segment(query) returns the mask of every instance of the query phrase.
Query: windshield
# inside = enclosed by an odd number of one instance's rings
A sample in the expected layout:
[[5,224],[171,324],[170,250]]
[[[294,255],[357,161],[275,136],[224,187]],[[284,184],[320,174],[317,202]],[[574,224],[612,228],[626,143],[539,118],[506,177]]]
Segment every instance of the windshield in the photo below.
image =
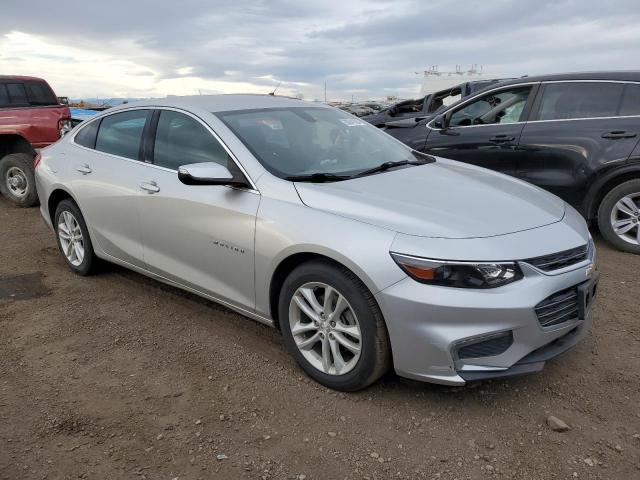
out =
[[240,139],[269,172],[282,178],[321,173],[337,175],[354,175],[378,166],[386,162],[397,162],[414,159],[410,149],[364,121],[336,109],[317,107],[295,107],[291,108],[248,110],[221,112],[216,114]]

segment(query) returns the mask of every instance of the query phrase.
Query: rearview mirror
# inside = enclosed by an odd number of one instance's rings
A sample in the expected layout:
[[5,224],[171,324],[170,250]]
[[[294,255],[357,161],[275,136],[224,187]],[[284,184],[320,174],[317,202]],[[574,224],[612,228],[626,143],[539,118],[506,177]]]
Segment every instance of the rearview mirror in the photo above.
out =
[[221,185],[238,186],[247,187],[247,182],[236,177],[225,167],[215,162],[205,162],[203,163],[191,164],[180,166],[178,170],[178,177],[181,182],[187,185]]

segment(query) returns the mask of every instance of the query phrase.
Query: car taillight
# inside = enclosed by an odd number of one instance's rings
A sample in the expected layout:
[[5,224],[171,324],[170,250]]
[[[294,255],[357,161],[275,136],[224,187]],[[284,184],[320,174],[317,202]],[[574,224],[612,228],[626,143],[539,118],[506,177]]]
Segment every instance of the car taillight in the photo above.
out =
[[34,158],[34,169],[36,169],[40,163],[42,158],[42,157],[41,153],[37,152]]
[[58,121],[58,126],[60,134],[60,137],[62,137],[67,133],[72,130],[73,127],[72,122],[70,118],[63,118]]

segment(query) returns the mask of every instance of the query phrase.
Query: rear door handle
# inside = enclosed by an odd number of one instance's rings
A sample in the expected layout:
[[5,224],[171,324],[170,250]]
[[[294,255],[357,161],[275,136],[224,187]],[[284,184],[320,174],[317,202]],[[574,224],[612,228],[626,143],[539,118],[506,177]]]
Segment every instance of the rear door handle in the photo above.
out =
[[612,131],[606,132],[601,135],[602,138],[615,139],[633,138],[637,136],[637,133],[633,132],[619,131],[620,130],[616,131]]
[[82,165],[78,166],[77,165],[76,170],[84,175],[92,173],[92,170],[87,163]]
[[496,135],[492,137],[491,136],[490,141],[496,143],[502,143],[511,142],[515,140],[515,137],[506,135]]
[[140,184],[140,188],[146,191],[151,194],[157,193],[161,190],[160,189],[155,181],[152,181],[148,182],[144,182]]

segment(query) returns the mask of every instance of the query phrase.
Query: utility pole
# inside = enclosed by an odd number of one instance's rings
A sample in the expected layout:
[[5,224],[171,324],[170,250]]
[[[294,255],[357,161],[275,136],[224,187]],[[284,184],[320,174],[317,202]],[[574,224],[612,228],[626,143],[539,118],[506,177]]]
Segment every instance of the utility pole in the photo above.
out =
[[324,83],[324,102],[326,105],[327,101],[327,95],[326,80]]

